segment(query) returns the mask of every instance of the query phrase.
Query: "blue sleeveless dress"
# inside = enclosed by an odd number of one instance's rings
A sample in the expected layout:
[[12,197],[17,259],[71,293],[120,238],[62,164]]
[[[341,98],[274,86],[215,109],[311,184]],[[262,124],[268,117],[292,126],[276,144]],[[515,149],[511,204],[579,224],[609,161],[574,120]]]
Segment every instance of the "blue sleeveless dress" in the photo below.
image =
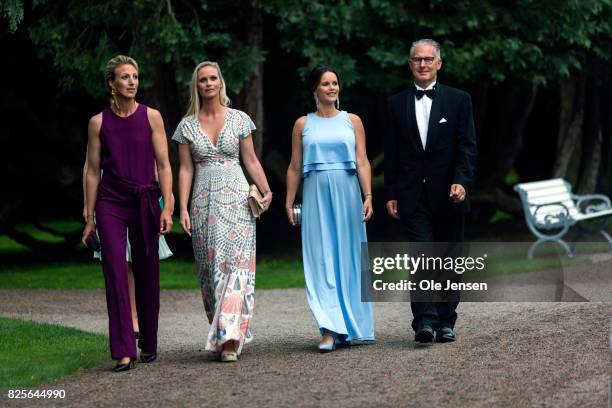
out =
[[371,303],[361,301],[361,243],[367,242],[365,225],[362,221],[362,198],[356,170],[355,151],[355,132],[347,112],[342,111],[332,118],[323,118],[309,112],[302,135],[303,169],[302,244],[307,300],[321,333],[330,332],[338,336],[340,341],[363,340],[374,340],[374,329]]

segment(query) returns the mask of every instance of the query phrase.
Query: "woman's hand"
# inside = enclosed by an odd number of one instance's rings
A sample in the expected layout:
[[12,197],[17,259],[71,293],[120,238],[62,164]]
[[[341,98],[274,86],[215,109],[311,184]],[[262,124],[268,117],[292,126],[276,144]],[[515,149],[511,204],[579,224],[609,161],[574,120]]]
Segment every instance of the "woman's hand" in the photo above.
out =
[[372,199],[372,195],[367,195],[363,203],[363,217],[362,222],[367,222],[371,217],[373,213]]
[[173,193],[171,193],[171,196],[169,208],[171,212],[171,216],[172,215],[174,214],[175,202],[175,198]]
[[191,237],[191,231],[190,218],[188,210],[184,209],[186,210],[181,210],[180,215],[180,223],[182,228],[185,233]]
[[86,225],[83,231],[82,239],[82,243],[87,247],[86,240],[90,234],[95,234],[96,228],[96,227],[92,217],[91,219],[87,221]]
[[172,230],[173,222],[172,218],[171,211],[169,208],[165,208],[162,212],[160,218],[160,233],[163,235],[169,234]]
[[273,192],[269,191],[263,196],[262,203],[264,211],[266,211],[268,210],[272,200],[272,193]]
[[295,226],[295,223],[293,217],[293,210],[292,206],[287,206],[286,208],[286,212],[288,220],[289,223],[293,226]]

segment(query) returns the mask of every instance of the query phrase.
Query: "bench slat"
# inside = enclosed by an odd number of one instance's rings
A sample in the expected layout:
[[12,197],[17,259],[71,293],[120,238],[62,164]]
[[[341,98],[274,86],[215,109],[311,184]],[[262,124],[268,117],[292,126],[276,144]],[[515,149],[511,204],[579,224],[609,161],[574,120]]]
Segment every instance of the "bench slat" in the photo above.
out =
[[564,180],[560,178],[555,179],[547,180],[519,184],[517,187],[525,191],[535,190],[545,188],[559,186],[564,186],[565,184]]
[[561,186],[556,186],[539,189],[531,190],[527,192],[528,201],[530,201],[534,198],[565,193],[569,194],[570,192],[565,185]]
[[533,199],[529,199],[529,205],[532,206],[560,202],[564,203],[569,208],[575,207],[575,204],[568,192],[563,194],[559,194],[541,197],[538,197]]

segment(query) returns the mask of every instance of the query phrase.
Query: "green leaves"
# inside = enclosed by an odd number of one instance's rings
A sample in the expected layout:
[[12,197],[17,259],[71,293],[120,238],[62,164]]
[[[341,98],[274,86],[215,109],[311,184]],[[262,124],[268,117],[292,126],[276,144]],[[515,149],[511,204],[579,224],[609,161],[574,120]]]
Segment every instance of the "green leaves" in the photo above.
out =
[[17,29],[19,24],[23,19],[24,15],[23,4],[21,0],[3,0],[0,4],[0,16],[7,21],[8,25],[8,31],[13,34]]
[[[42,58],[51,58],[54,68],[61,72],[61,82],[64,88],[83,87],[92,95],[102,95],[101,72],[103,62],[118,53],[131,54],[143,67],[143,87],[151,86],[145,69],[153,64],[162,64],[175,70],[171,74],[179,85],[188,83],[193,65],[205,59],[220,60],[234,91],[238,91],[260,63],[266,60],[266,52],[249,48],[242,37],[245,25],[250,23],[246,9],[254,6],[265,13],[266,34],[274,37],[289,57],[293,58],[303,77],[316,64],[325,63],[340,69],[346,86],[362,83],[367,87],[384,93],[393,88],[411,81],[407,61],[411,43],[418,38],[434,38],[442,44],[444,64],[442,73],[454,82],[502,82],[510,78],[541,85],[564,78],[583,69],[588,58],[609,61],[612,54],[612,0],[520,0],[510,3],[487,0],[480,1],[464,0],[423,2],[416,0],[337,0],[332,2],[319,0],[241,0],[233,4],[232,13],[227,13],[227,3],[220,1],[174,1],[140,0],[128,3],[123,0],[48,1],[36,0],[32,7],[41,17],[29,30]],[[9,0],[0,4],[0,12],[12,31],[23,17],[21,0]]]
[[194,65],[207,59],[220,61],[226,72],[226,80],[233,85],[232,91],[238,92],[245,80],[254,72],[256,64],[263,59],[265,54],[242,46],[235,33],[241,15],[228,17],[226,4],[222,2],[167,1],[141,0],[130,2],[119,0],[96,1],[90,0],[75,2],[67,0],[61,0],[55,3],[40,1],[37,5],[41,17],[35,25],[30,28],[30,35],[43,59],[51,59],[54,67],[60,74],[62,87],[68,91],[82,85],[91,96],[103,96],[105,92],[102,81],[103,68],[107,60],[120,53],[132,56],[139,62],[141,73],[141,88],[146,89],[154,85],[151,74],[156,66],[160,70],[172,69],[167,74],[182,86],[188,84]]

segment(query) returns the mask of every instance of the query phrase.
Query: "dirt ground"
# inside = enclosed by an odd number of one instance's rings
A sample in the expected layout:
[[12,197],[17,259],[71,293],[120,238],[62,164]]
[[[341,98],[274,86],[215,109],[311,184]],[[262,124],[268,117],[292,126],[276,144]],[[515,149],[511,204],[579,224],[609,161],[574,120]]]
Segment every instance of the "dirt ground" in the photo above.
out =
[[[319,337],[302,289],[258,291],[254,323],[255,340],[246,346],[239,362],[232,364],[209,361],[207,353],[201,351],[207,331],[200,295],[195,291],[163,291],[161,300],[159,360],[151,365],[140,364],[128,373],[111,373],[113,362],[41,385],[37,389],[62,389],[67,392],[65,400],[9,400],[5,395],[0,398],[1,406],[62,406],[247,407],[323,406],[346,407],[396,406],[407,407],[437,406],[504,407],[604,407],[608,404],[611,368],[609,350],[611,304],[594,302],[536,303],[460,303],[457,327],[458,341],[417,348],[409,327],[411,315],[408,303],[375,303],[376,342],[358,345],[327,354],[318,354],[316,347]],[[107,326],[104,293],[98,290],[0,290],[0,315],[43,322],[50,322],[106,334]]]

